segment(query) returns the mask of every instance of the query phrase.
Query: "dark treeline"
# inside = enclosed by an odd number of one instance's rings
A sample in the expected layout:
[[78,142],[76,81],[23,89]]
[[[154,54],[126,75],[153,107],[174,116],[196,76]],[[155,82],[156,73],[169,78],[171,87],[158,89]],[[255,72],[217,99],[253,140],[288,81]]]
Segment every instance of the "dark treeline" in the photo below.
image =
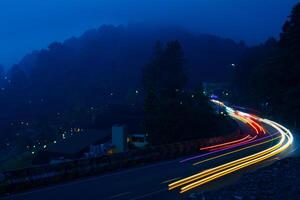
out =
[[300,4],[297,4],[293,9],[289,18],[284,25],[279,40],[271,39],[264,44],[256,47],[250,48],[244,59],[236,69],[234,84],[233,83],[239,97],[234,99],[242,103],[259,109],[264,111],[268,114],[275,116],[281,116],[281,119],[290,122],[291,125],[299,125],[300,105],[299,97],[300,99]]
[[238,44],[231,40],[209,35],[194,35],[182,29],[173,27],[165,28],[153,28],[142,25],[131,25],[127,26],[102,26],[98,29],[89,30],[78,38],[71,38],[63,42],[55,42],[49,45],[48,48],[33,52],[25,56],[21,62],[14,66],[6,73],[0,71],[0,83],[1,87],[0,96],[0,130],[2,139],[8,136],[13,137],[28,133],[32,136],[34,131],[42,140],[50,135],[57,134],[64,129],[77,126],[91,128],[98,128],[111,125],[111,123],[123,122],[141,115],[143,94],[141,81],[142,69],[152,56],[154,44],[158,41],[164,42],[172,40],[178,40],[182,46],[185,56],[186,75],[189,80],[187,87],[192,88],[202,81],[212,81],[221,82],[229,80],[229,76],[232,71],[230,64],[239,61],[246,48],[242,42]]
[[167,42],[166,47],[162,47],[160,43],[157,44],[154,57],[150,63],[144,68],[143,77],[143,83],[145,91],[145,116],[144,125],[146,133],[149,135],[150,142],[153,144],[162,144],[209,136],[214,136],[221,130],[217,130],[218,122],[217,115],[215,115],[212,108],[210,107],[208,98],[203,93],[203,89],[201,84],[192,91],[186,91],[187,87],[188,79],[185,69],[185,62],[184,55],[179,42],[175,41],[173,42]]

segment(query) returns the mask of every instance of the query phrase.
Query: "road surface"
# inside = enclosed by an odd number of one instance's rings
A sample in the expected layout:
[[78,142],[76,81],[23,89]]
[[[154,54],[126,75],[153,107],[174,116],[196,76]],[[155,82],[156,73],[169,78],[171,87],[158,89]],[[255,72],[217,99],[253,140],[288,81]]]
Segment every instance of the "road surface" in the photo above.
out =
[[[134,200],[135,199],[183,199],[187,197],[192,196],[195,191],[202,191],[214,189],[230,183],[235,180],[243,173],[273,162],[284,149],[280,152],[276,150],[291,142],[287,139],[283,140],[284,134],[280,135],[280,130],[273,124],[261,121],[261,127],[255,125],[256,122],[250,123],[241,118],[242,123],[241,128],[245,131],[251,133],[249,137],[243,138],[239,141],[234,141],[228,144],[222,144],[216,146],[208,147],[209,153],[200,153],[196,155],[184,158],[136,168],[80,180],[64,184],[52,186],[5,197],[2,199],[27,200],[47,200],[74,199],[78,200],[93,199],[113,199],[117,200],[128,199]],[[254,137],[255,133],[260,134],[264,134],[266,136]],[[251,165],[239,166],[251,161]],[[208,173],[203,179],[201,173]],[[243,117],[242,113],[236,118]],[[269,148],[273,149],[266,152]]]

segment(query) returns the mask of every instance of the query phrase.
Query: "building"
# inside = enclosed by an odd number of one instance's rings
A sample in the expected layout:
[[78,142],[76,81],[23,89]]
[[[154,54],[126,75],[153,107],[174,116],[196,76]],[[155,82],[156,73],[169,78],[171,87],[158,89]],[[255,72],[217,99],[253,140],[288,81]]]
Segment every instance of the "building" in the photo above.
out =
[[114,125],[112,128],[112,145],[114,149],[114,152],[122,152],[126,151],[131,148],[129,147],[137,148],[141,148],[145,147],[148,143],[146,137],[147,137],[146,134],[140,133],[140,131],[136,131],[139,129],[134,130],[131,126],[131,129],[128,129],[127,126],[123,125]]
[[49,145],[44,149],[37,152],[34,158],[34,164],[56,163],[74,159],[96,157],[113,153],[118,153],[128,151],[129,146],[136,148],[143,148],[148,144],[146,140],[146,135],[141,133],[137,134],[128,134],[128,129],[126,125],[116,124],[118,125],[113,125],[111,129],[101,130],[83,130],[72,135],[68,137]]
[[114,148],[116,153],[117,152],[123,152],[127,150],[127,136],[128,138],[127,131],[127,127],[124,125],[114,125],[112,128],[112,145]]
[[141,134],[142,133],[138,134],[130,134],[128,137],[128,141],[137,148],[142,148],[146,146],[148,144],[147,139],[147,138],[146,134]]

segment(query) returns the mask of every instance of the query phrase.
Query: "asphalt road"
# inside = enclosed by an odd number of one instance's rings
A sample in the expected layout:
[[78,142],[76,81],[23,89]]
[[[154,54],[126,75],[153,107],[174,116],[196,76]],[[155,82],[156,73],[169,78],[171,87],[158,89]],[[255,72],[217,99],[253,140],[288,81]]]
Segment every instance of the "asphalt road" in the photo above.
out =
[[[183,199],[192,195],[196,191],[201,191],[214,189],[229,184],[234,181],[243,173],[254,168],[249,168],[227,176],[204,186],[180,195],[178,190],[168,191],[168,184],[174,181],[194,174],[205,169],[220,165],[220,163],[228,162],[260,151],[266,148],[266,145],[270,146],[272,144],[266,144],[258,147],[245,150],[235,154],[222,157],[222,158],[206,162],[196,166],[192,166],[192,163],[209,158],[207,157],[196,160],[190,162],[180,163],[183,158],[151,165],[144,166],[127,170],[94,177],[80,180],[64,184],[52,186],[14,195],[5,197],[2,199],[27,200],[47,200],[74,199],[78,200],[95,199],[114,199],[118,200],[125,199],[173,199]],[[249,132],[253,131],[250,127],[243,125],[242,129]],[[270,127],[264,127],[271,132],[275,132],[276,130]],[[219,154],[214,154],[215,156]]]

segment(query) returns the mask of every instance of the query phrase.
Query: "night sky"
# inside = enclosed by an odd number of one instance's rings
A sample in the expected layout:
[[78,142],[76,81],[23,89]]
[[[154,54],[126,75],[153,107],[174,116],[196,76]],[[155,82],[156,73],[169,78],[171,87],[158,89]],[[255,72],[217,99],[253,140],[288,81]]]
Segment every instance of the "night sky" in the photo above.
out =
[[189,30],[199,33],[210,33],[236,40],[245,40],[248,44],[253,45],[262,42],[271,36],[278,36],[283,24],[297,0],[0,0],[0,63],[7,67],[14,63],[16,63],[27,53],[35,49],[46,48],[51,41],[62,41],[71,36],[78,36],[88,29],[98,27],[102,24],[114,24],[143,23],[177,25],[182,26]]

